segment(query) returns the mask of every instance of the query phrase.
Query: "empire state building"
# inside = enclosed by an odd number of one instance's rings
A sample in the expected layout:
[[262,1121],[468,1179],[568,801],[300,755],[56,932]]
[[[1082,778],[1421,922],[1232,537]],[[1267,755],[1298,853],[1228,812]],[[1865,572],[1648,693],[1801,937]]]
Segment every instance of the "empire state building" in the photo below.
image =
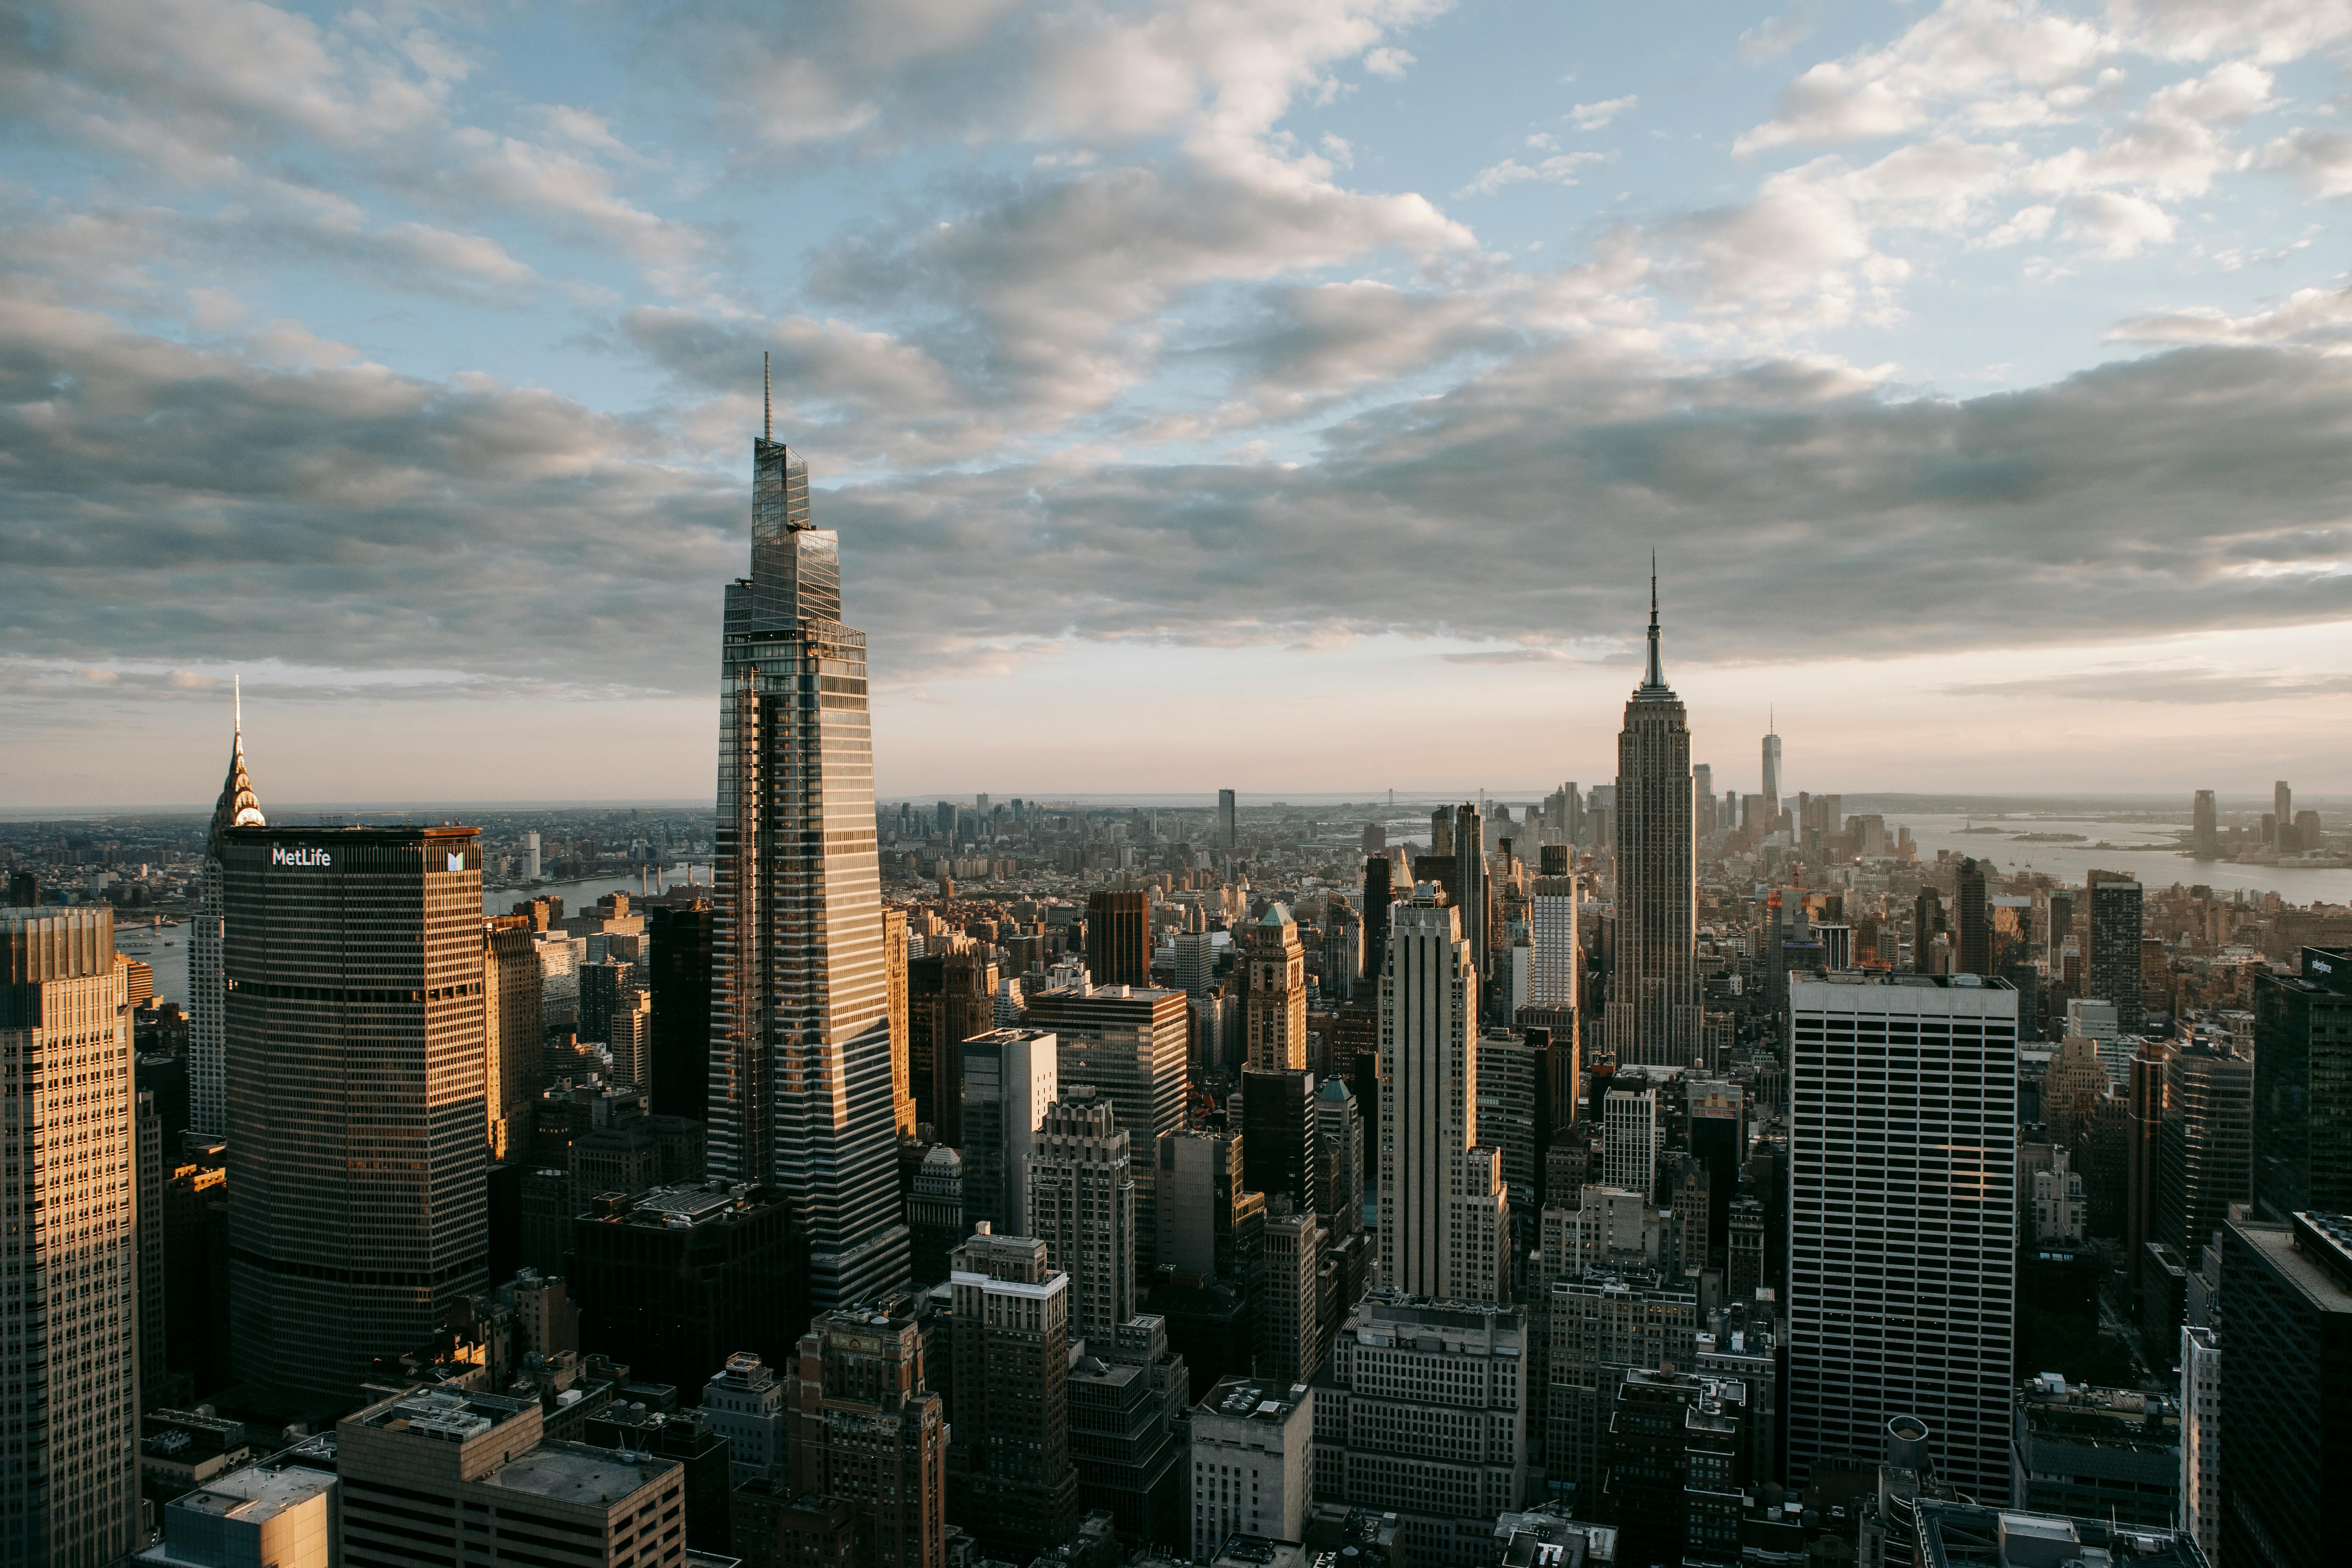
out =
[[714,1177],[775,1187],[811,1240],[811,1300],[819,1310],[874,1300],[907,1279],[908,1233],[898,1218],[892,1047],[879,885],[865,635],[842,624],[838,535],[812,526],[806,460],[769,437],[755,439],[751,574],[725,590],[717,813],[709,1161]]
[[1616,795],[1616,954],[1606,1011],[1606,1044],[1622,1064],[1687,1066],[1703,1053],[1702,1005],[1695,955],[1696,896],[1692,769],[1685,706],[1663,679],[1654,564],[1645,679],[1628,701],[1620,738]]

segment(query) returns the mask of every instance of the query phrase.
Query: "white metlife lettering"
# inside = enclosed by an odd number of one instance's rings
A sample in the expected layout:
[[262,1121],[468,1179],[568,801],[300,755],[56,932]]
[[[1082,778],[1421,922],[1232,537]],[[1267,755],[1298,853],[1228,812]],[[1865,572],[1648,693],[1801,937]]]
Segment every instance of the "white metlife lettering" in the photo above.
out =
[[331,852],[323,848],[310,847],[289,847],[278,846],[272,848],[272,864],[284,866],[328,868],[331,866]]

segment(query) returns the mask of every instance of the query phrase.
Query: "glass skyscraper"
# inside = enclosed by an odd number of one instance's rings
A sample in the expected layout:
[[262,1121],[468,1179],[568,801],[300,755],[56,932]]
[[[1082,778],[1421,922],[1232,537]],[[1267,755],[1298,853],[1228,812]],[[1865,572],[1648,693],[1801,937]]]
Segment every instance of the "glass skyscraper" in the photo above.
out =
[[[241,744],[241,691],[236,704],[231,758],[210,827],[201,870],[199,910],[189,938],[190,1117],[193,1130],[208,1139],[225,1137],[227,1130],[226,1094],[226,988],[223,965],[224,914],[224,835],[229,828],[267,826],[250,781]],[[166,1128],[166,1134],[176,1136],[181,1129]]]
[[806,461],[767,437],[755,439],[751,574],[726,588],[721,677],[713,941],[709,1163],[712,1176],[777,1187],[811,1240],[813,1302],[820,1310],[874,1300],[908,1279],[908,1233],[898,1218],[891,1031],[879,887],[865,637],[841,623],[838,536],[812,527]]

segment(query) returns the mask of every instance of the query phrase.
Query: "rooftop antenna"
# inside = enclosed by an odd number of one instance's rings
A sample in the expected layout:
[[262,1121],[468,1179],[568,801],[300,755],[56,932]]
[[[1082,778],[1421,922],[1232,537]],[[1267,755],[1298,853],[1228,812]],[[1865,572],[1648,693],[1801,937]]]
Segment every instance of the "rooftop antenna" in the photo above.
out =
[[772,379],[770,366],[770,353],[763,350],[763,439],[772,442]]
[[234,710],[233,726],[235,733],[241,735],[241,672],[233,672],[233,694]]

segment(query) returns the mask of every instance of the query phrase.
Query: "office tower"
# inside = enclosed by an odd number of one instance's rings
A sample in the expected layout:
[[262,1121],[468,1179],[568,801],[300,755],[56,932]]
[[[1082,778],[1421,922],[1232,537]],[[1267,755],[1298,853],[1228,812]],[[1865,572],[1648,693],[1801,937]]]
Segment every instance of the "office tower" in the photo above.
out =
[[1486,994],[1496,977],[1495,959],[1489,949],[1491,915],[1486,853],[1486,832],[1479,805],[1465,802],[1456,808],[1453,837],[1455,865],[1450,893],[1459,910],[1463,935],[1469,943],[1475,983],[1473,996],[1474,1024],[1485,1021],[1489,1010]]
[[790,1420],[786,1383],[753,1352],[730,1352],[722,1367],[704,1385],[699,1407],[713,1428],[729,1442],[730,1481],[739,1488],[750,1483],[774,1485],[785,1479]]
[[1085,1355],[1073,1361],[1069,1376],[1069,1415],[1080,1509],[1108,1511],[1119,1536],[1129,1542],[1173,1542],[1185,1538],[1189,1460],[1181,1420],[1188,1405],[1190,1375],[1184,1358],[1170,1350],[1166,1321],[1150,1314],[1129,1318],[1111,1339],[1087,1342]]
[[1991,915],[1988,896],[1986,862],[1968,858],[1961,862],[1957,874],[1956,914],[1958,928],[1955,962],[1955,971],[1984,976],[1993,973]]
[[1489,1033],[1477,1043],[1477,1110],[1480,1140],[1497,1152],[1511,1217],[1514,1258],[1523,1258],[1537,1240],[1536,1231],[1545,1202],[1548,1157],[1555,1133],[1566,1128],[1561,1107],[1572,1108],[1576,1093],[1573,1036],[1534,1025],[1516,1034]]
[[1216,847],[1231,853],[1237,847],[1236,798],[1233,789],[1219,789],[1216,811]]
[[1701,1054],[1701,998],[1696,966],[1696,882],[1688,730],[1685,706],[1663,679],[1654,574],[1645,679],[1628,701],[1620,742],[1616,794],[1617,886],[1614,964],[1608,996],[1607,1042],[1621,1064],[1688,1065]]
[[964,1215],[966,1223],[985,1222],[1012,1235],[1031,1235],[1026,1223],[1026,1162],[1037,1146],[1038,1129],[1059,1094],[1056,1038],[1050,1031],[1010,1027],[976,1036],[963,1044],[964,1077],[961,1113]]
[[133,1056],[124,963],[115,955],[112,912],[103,904],[89,909],[10,909],[0,913],[5,972],[0,978],[0,1063],[5,1063],[10,1128],[0,1153],[9,1221],[0,1237],[0,1266],[20,1300],[0,1321],[0,1438],[4,1438],[8,1480],[0,1511],[0,1560],[102,1568],[142,1544],[139,1486],[141,1320]]
[[142,1408],[163,1403],[167,1369],[166,1257],[163,1226],[165,1181],[163,1152],[163,1130],[152,1090],[138,1089],[134,1099],[135,1197],[133,1205],[137,1239],[136,1277],[140,1292],[137,1326],[138,1383]]
[[1212,932],[1202,931],[1181,931],[1173,937],[1177,989],[1196,1001],[1207,996],[1214,980],[1214,945]]
[[1296,1209],[1287,1197],[1268,1199],[1264,1237],[1264,1283],[1257,1299],[1257,1373],[1276,1382],[1301,1383],[1312,1378],[1320,1365],[1323,1333],[1319,1308],[1325,1237],[1318,1215],[1311,1209]]
[[2178,1514],[2182,1428],[2172,1401],[2151,1391],[2095,1388],[2051,1373],[2020,1384],[2014,1414],[2011,1504],[2033,1511],[2111,1521],[2129,1527],[2171,1526]]
[[1332,1179],[1324,1194],[1323,1210],[1330,1229],[1341,1235],[1361,1228],[1366,1172],[1366,1152],[1361,1108],[1343,1077],[1326,1079],[1316,1095],[1315,1110],[1318,1142],[1327,1157]]
[[579,1006],[578,1037],[583,1043],[610,1045],[612,1020],[638,985],[634,965],[626,961],[607,958],[583,963],[577,966]]
[[1477,1124],[1477,1065],[1472,1005],[1477,977],[1457,910],[1430,896],[1420,895],[1392,910],[1391,952],[1381,981],[1379,1205],[1381,1279],[1407,1295],[1465,1301],[1501,1300],[1509,1262],[1507,1205],[1497,1151],[1481,1146]]
[[1693,770],[1695,831],[1701,846],[1711,846],[1718,837],[1717,801],[1712,788],[1712,770],[1710,764],[1694,763]]
[[2089,916],[2089,933],[2084,997],[2109,1002],[2116,1006],[2119,1034],[2135,1037],[2142,1032],[2141,941],[2143,934],[2141,886],[2126,875],[2093,871],[2084,895]]
[[335,1521],[338,1478],[329,1470],[273,1460],[213,1475],[197,1487],[172,1495],[159,1510],[163,1542],[128,1561],[144,1568],[237,1568],[259,1563],[276,1568],[333,1568],[338,1562]]
[[2179,1500],[2179,1528],[2195,1540],[2210,1562],[2219,1562],[2221,1511],[2221,1371],[2220,1341],[2214,1328],[2187,1325],[2180,1331],[2179,1368],[2181,1374]]
[[1707,1167],[1709,1196],[1708,1230],[1711,1250],[1719,1255],[1727,1235],[1728,1214],[1747,1153],[1747,1096],[1741,1085],[1718,1079],[1694,1079],[1686,1086],[1687,1137],[1690,1152]]
[[1679,1278],[1669,1278],[1655,1266],[1621,1259],[1607,1268],[1551,1279],[1546,1294],[1549,1347],[1545,1366],[1529,1368],[1530,1379],[1544,1380],[1542,1388],[1530,1388],[1530,1421],[1543,1422],[1543,1450],[1548,1479],[1574,1483],[1579,1499],[1596,1499],[1602,1490],[1608,1458],[1607,1437],[1619,1384],[1630,1370],[1692,1365],[1698,1326],[1696,1294]]
[[2307,1211],[2281,1225],[2231,1221],[2223,1226],[2221,1272],[2224,1322],[2221,1330],[2220,1561],[2227,1568],[2263,1564],[2317,1565],[2333,1560],[2341,1544],[2337,1503],[2352,1482],[2352,1437],[2342,1417],[2343,1391],[2352,1375],[2352,1218]]
[[748,1351],[779,1365],[784,1361],[793,1328],[808,1318],[807,1241],[794,1232],[790,1206],[761,1189],[735,1192],[716,1184],[657,1188],[635,1198],[600,1195],[573,1222],[568,1284],[581,1309],[581,1344],[631,1366],[638,1380],[692,1388],[737,1351]]
[[1375,987],[1388,951],[1390,911],[1394,898],[1391,880],[1394,863],[1385,854],[1366,858],[1362,881],[1363,959],[1360,979]]
[[712,1042],[709,1113],[712,1174],[732,1182],[773,1185],[789,1200],[810,1243],[813,1300],[821,1308],[876,1299],[905,1279],[908,1236],[898,1216],[892,1050],[880,914],[865,637],[841,624],[838,537],[811,525],[806,461],[766,436],[755,440],[751,574],[726,588],[714,879]]
[[1139,1269],[1156,1266],[1156,1210],[1150,1189],[1154,1163],[1141,1152],[1154,1148],[1160,1136],[1188,1126],[1187,1091],[1191,1014],[1182,992],[1131,987],[1070,986],[1039,993],[1030,999],[1025,1017],[1030,1027],[1052,1030],[1058,1039],[1058,1081],[1091,1085],[1112,1105],[1135,1156],[1139,1216]]
[[911,988],[909,940],[906,910],[887,906],[881,911],[883,952],[887,1002],[886,1011],[890,1035],[894,1128],[901,1139],[915,1136],[918,1127],[911,1068]]
[[230,759],[225,782],[209,828],[202,864],[198,913],[190,927],[188,958],[190,1035],[188,1048],[192,1130],[207,1139],[225,1136],[227,1127],[226,1058],[226,984],[223,966],[226,833],[232,828],[262,826],[267,824],[250,782],[242,748],[240,696],[237,701]]
[[1315,1500],[1399,1514],[1399,1568],[1430,1568],[1481,1559],[1465,1553],[1464,1542],[1489,1535],[1495,1515],[1518,1506],[1526,1485],[1529,1384],[1525,1308],[1420,1300],[1384,1288],[1370,1293],[1347,1318],[1327,1368],[1313,1385]]
[[1434,859],[1453,860],[1456,855],[1454,834],[1454,811],[1453,807],[1442,806],[1433,812],[1431,821],[1432,826],[1429,857]]
[[2219,845],[2218,816],[2215,791],[2199,789],[2193,795],[2191,846],[2194,856],[2200,860],[2218,858]]
[[653,1111],[702,1121],[708,1119],[711,1030],[713,910],[708,899],[697,897],[687,902],[656,902],[646,907],[647,966],[653,1020],[647,1087]]
[[535,882],[541,880],[541,835],[536,830],[528,830],[524,836],[523,875],[527,881]]
[[1355,910],[1334,894],[1326,903],[1320,991],[1326,1003],[1350,1001],[1364,963],[1363,942],[1364,925]]
[[1916,1415],[1935,1432],[1939,1471],[1970,1495],[2000,1495],[2008,1487],[2015,1255],[2016,994],[2005,984],[1973,976],[1799,979],[1791,986],[1789,1457],[1791,1481],[1802,1481],[1826,1456],[1869,1450],[1892,1415]]
[[1620,1521],[1616,1560],[1628,1565],[1738,1563],[1740,1559],[1740,1494],[1750,1479],[1742,1462],[1746,1390],[1739,1381],[1701,1377],[1685,1371],[1628,1370],[1618,1385],[1610,1434],[1608,1470],[1603,1490],[1608,1516]]
[[917,1121],[931,1125],[939,1141],[961,1147],[963,1142],[961,1116],[964,1042],[994,1029],[998,973],[983,949],[968,937],[950,936],[945,949],[909,962],[909,1067]]
[[953,1421],[949,1463],[950,1513],[992,1555],[1024,1561],[1064,1542],[1077,1523],[1076,1477],[1072,1467],[1068,1420],[1069,1279],[1049,1265],[1045,1242],[1031,1237],[993,1235],[983,1221],[976,1234],[956,1250],[951,1271]]
[[1932,955],[1933,939],[1946,930],[1946,918],[1940,892],[1932,886],[1923,886],[1916,896],[1913,924],[1913,969],[1916,973],[1927,974],[1935,973]]
[[652,1525],[656,1543],[684,1509],[686,1468],[676,1458],[545,1439],[539,1399],[430,1389],[396,1394],[341,1418],[334,1428],[340,1560],[346,1564],[391,1565],[509,1562],[527,1545],[563,1552],[562,1562],[586,1568],[650,1562],[669,1564],[683,1561],[682,1542],[646,1555],[642,1528]]
[[1248,1065],[1265,1070],[1298,1070],[1307,1067],[1307,1016],[1304,952],[1288,907],[1276,901],[1243,930],[1243,961],[1246,966],[1245,1031]]
[[1581,884],[1572,876],[1541,876],[1534,881],[1528,911],[1532,966],[1528,1005],[1544,1010],[1574,1012],[1579,1006],[1582,953],[1579,927]]
[[926,1286],[942,1283],[948,1279],[950,1255],[970,1231],[965,1223],[963,1163],[958,1150],[936,1143],[926,1151],[914,1180],[909,1206],[911,1276],[916,1283]]
[[2167,1244],[2190,1263],[2228,1216],[2231,1205],[2249,1201],[2251,1185],[2251,1113],[2255,1064],[2218,1047],[2192,1042],[2173,1053],[2166,1067],[2160,1169],[2152,1239]]
[[[2158,1223],[2159,1184],[2164,1163],[2165,1077],[2169,1047],[2160,1042],[2143,1042],[2130,1060],[2125,1175],[2126,1270],[2133,1294],[2137,1296],[2145,1248],[2161,1234]],[[2082,1090],[2068,1091],[2063,1073],[2058,1095],[2053,1098],[2045,1068],[2043,1121],[2063,1128],[2082,1112],[2074,1101]]]
[[2273,816],[2274,822],[2273,847],[2282,854],[2294,852],[2298,847],[2294,831],[2293,793],[2287,781],[2278,780],[2273,786],[2274,803]]
[[1088,1086],[1075,1086],[1045,1109],[1033,1152],[1025,1161],[1027,1190],[1026,1233],[1046,1242],[1049,1258],[1068,1276],[1070,1333],[1093,1344],[1110,1343],[1136,1310],[1136,1184],[1132,1177],[1129,1135],[1118,1126],[1112,1108]]
[[1319,1141],[1316,1117],[1316,1082],[1308,1071],[1265,1071],[1251,1068],[1243,1073],[1241,1122],[1244,1183],[1248,1189],[1265,1194],[1269,1200],[1282,1196],[1301,1211],[1317,1212],[1321,1205]]
[[1768,721],[1768,731],[1761,743],[1761,791],[1765,813],[1761,832],[1769,833],[1776,827],[1781,810],[1781,777],[1782,748],[1781,738],[1778,736],[1776,722]]
[[542,971],[529,919],[509,916],[486,919],[483,923],[482,976],[487,1153],[494,1161],[520,1157],[530,1141],[531,1104],[543,1082]]
[[790,1425],[788,1481],[775,1492],[784,1498],[812,1494],[846,1501],[855,1513],[856,1562],[879,1568],[939,1568],[946,1557],[948,1428],[941,1394],[928,1386],[923,1327],[913,1313],[914,1297],[900,1297],[889,1305],[820,1313],[800,1339],[785,1380]]
[[237,1377],[289,1403],[348,1401],[376,1358],[428,1342],[456,1302],[487,1285],[483,951],[478,834],[466,827],[256,828],[228,828],[223,848],[233,1341]]
[[1608,1185],[1642,1194],[1646,1202],[1654,1192],[1657,1158],[1664,1145],[1657,1090],[1653,1087],[1638,1089],[1611,1088],[1605,1093],[1603,1110],[1603,1180]]
[[2255,1078],[2252,1121],[2254,1212],[2263,1218],[2284,1223],[2297,1211],[2352,1212],[2352,950],[2305,947],[2299,975],[2256,974],[2253,988]]
[[1243,1172],[1244,1139],[1228,1133],[1201,1131],[1169,1134],[1158,1141],[1156,1194],[1161,1249],[1158,1266],[1182,1273],[1213,1276],[1233,1286],[1246,1299],[1254,1298],[1261,1275],[1266,1205],[1264,1194],[1248,1188]]
[[1097,890],[1088,896],[1086,941],[1088,968],[1095,984],[1149,985],[1151,978],[1150,895],[1145,891]]
[[1237,1376],[1220,1381],[1192,1411],[1191,1424],[1192,1559],[1211,1562],[1235,1535],[1277,1541],[1300,1542],[1316,1495],[1317,1392],[1274,1380]]

